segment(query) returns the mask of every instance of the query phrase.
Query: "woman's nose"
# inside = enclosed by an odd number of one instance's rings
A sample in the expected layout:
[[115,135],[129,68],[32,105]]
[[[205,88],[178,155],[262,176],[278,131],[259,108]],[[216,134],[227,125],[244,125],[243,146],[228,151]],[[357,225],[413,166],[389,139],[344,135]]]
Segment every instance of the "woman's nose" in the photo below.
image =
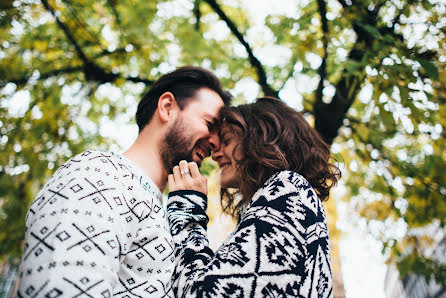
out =
[[214,161],[218,161],[222,156],[223,155],[221,150],[220,149],[219,147],[218,150],[213,152],[212,154],[212,158]]

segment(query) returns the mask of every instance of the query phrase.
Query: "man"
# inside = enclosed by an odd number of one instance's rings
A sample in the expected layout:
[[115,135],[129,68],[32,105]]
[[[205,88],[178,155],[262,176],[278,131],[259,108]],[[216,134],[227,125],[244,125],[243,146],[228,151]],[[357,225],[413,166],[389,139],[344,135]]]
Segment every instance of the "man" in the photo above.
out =
[[114,153],[89,150],[76,156],[60,167],[39,193],[29,209],[26,220],[26,239],[20,272],[19,297],[72,297],[76,296],[103,297],[172,297],[171,278],[174,267],[173,243],[162,201],[162,192],[165,188],[168,175],[174,166],[182,159],[194,161],[198,164],[220,145],[217,132],[213,130],[220,107],[230,102],[230,95],[222,89],[220,81],[209,71],[195,67],[183,67],[160,78],[144,96],[139,104],[136,116],[139,134],[135,142],[122,156]]

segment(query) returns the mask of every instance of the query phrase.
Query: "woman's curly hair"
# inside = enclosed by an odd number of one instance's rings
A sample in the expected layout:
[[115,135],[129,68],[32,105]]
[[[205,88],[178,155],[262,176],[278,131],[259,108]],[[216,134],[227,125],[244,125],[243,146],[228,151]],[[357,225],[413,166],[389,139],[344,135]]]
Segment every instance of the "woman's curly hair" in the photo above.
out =
[[[341,178],[341,173],[338,167],[331,162],[330,148],[322,139],[316,130],[310,126],[300,113],[289,107],[278,99],[270,97],[258,98],[254,103],[241,105],[234,107],[224,107],[220,113],[221,125],[228,125],[240,143],[234,148],[233,156],[237,164],[237,173],[241,182],[237,193],[231,193],[226,189],[222,189],[222,205],[224,210],[236,215],[241,207],[248,204],[254,194],[274,173],[284,170],[294,171],[305,177],[315,190],[322,202],[328,198],[330,189]],[[237,159],[234,154],[238,149],[243,158]],[[237,194],[241,194],[241,198],[236,201]]]

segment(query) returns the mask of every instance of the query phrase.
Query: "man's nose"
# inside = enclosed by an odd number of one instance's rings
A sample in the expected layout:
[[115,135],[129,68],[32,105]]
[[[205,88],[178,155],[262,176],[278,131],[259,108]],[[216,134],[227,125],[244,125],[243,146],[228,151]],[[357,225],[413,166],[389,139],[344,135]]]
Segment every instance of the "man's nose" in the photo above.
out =
[[217,132],[212,132],[209,138],[209,144],[210,150],[215,152],[215,151],[219,150],[220,146],[220,140],[219,136]]

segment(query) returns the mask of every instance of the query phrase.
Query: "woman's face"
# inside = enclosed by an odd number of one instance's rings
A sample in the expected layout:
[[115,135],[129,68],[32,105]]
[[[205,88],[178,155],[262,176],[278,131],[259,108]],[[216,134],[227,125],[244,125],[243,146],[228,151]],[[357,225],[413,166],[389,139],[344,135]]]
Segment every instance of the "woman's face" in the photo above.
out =
[[220,148],[212,154],[212,159],[218,163],[221,170],[221,178],[220,180],[222,188],[240,188],[240,178],[237,172],[237,163],[233,156],[240,160],[241,154],[239,149],[234,152],[235,147],[239,142],[239,140],[228,125],[223,125],[220,132]]

